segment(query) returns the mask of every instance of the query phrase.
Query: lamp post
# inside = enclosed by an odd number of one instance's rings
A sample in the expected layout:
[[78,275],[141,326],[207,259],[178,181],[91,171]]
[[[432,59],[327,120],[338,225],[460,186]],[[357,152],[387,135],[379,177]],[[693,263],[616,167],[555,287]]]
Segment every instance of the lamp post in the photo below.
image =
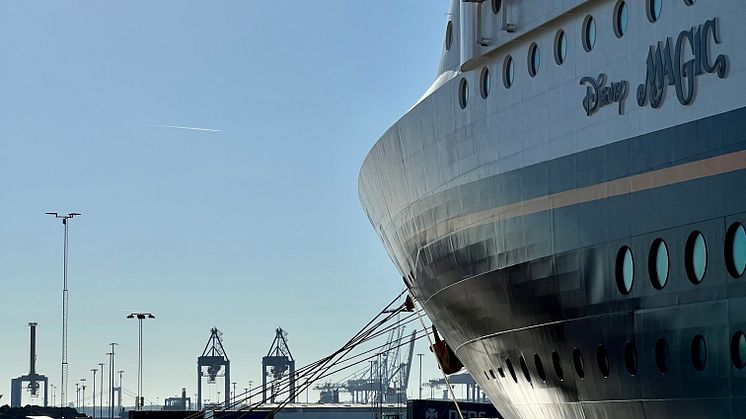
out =
[[423,390],[422,383],[422,358],[424,354],[422,353],[418,353],[417,355],[419,359],[419,398],[421,401],[422,397],[422,391]]
[[105,364],[103,363],[99,363],[100,371],[100,393],[99,397],[100,405],[99,409],[100,411],[99,418],[103,418],[103,392],[104,394],[103,388],[104,372],[103,368]]
[[96,403],[95,405],[96,398],[96,374],[98,370],[94,368],[94,369],[89,370],[93,373],[93,377],[92,384],[93,386],[92,391],[92,411],[91,418],[95,419],[96,411]]
[[68,283],[67,278],[68,256],[68,220],[81,215],[80,213],[71,213],[61,215],[55,212],[47,212],[46,214],[62,220],[64,228],[63,257],[63,270],[62,323],[62,349],[61,372],[61,383],[60,387],[61,403],[63,407],[67,404],[68,364],[67,359],[68,352],[67,347],[68,307]]
[[117,372],[119,375],[119,384],[118,389],[119,387],[118,401],[117,405],[121,408],[122,404],[121,402],[122,398],[123,386],[123,375],[125,371],[121,370]]
[[56,407],[56,388],[54,384],[50,384],[52,391],[52,406],[55,407]]
[[143,356],[142,335],[142,321],[146,319],[155,319],[155,316],[151,313],[132,313],[127,316],[128,319],[137,319],[139,324],[139,336],[138,359],[137,393],[136,406],[136,410],[140,410],[143,403],[143,395],[142,397],[143,390],[142,375],[143,371],[142,360]]
[[114,379],[115,363],[114,365],[115,357],[115,346],[119,344],[114,342],[110,343],[111,347],[111,352],[106,353],[109,355],[109,392],[110,390],[109,399],[109,410],[110,418],[114,418]]
[[83,378],[80,380],[81,384],[82,392],[81,399],[82,409],[82,413],[85,413],[85,393],[86,385],[85,386],[86,380],[87,379]]
[[249,380],[249,406],[251,403],[252,395],[251,393],[253,381],[251,380]]
[[80,392],[79,383],[76,382],[76,402],[75,406],[77,410],[78,409],[80,404],[80,396],[79,398]]

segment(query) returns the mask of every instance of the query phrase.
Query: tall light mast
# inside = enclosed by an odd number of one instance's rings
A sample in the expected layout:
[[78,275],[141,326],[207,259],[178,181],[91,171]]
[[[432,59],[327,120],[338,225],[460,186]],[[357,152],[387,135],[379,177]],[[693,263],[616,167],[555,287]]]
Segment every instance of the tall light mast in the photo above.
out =
[[68,313],[68,282],[67,277],[68,255],[68,220],[81,215],[80,213],[69,213],[66,215],[61,215],[55,212],[47,212],[46,214],[62,220],[64,228],[63,263],[63,299],[62,303],[63,307],[62,320],[62,349],[61,372],[60,401],[63,407],[67,406],[68,364],[67,359],[68,352],[67,345]]

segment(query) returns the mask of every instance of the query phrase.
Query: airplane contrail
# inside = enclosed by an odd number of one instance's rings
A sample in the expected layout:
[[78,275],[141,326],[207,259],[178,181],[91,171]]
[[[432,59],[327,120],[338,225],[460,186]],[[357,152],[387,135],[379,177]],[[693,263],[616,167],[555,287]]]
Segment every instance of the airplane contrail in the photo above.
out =
[[180,129],[197,131],[210,132],[222,132],[222,130],[218,129],[204,128],[200,127],[178,126],[173,125],[157,124],[146,124],[149,126],[163,128],[167,128]]

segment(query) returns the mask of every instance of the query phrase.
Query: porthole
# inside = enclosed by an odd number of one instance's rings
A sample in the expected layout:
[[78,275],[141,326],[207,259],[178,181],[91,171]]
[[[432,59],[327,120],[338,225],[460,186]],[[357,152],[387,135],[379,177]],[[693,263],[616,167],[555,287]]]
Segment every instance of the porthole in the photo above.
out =
[[451,49],[453,37],[453,25],[452,21],[449,20],[447,24],[445,42],[445,47],[447,51]]
[[741,369],[746,365],[746,335],[741,331],[737,331],[733,336],[731,340],[731,358],[733,363],[736,368]]
[[626,343],[624,350],[624,356],[625,366],[629,374],[633,376],[637,374],[638,366],[638,361],[636,345],[631,341]]
[[506,361],[506,367],[507,367],[512,379],[517,383],[518,382],[517,377],[517,376],[510,360],[506,358],[505,363]]
[[509,89],[512,85],[514,80],[514,64],[511,56],[509,55],[505,57],[503,67],[503,82],[505,87]]
[[489,380],[490,378],[487,371],[484,371],[484,374],[486,378],[487,379]]
[[617,4],[615,8],[614,17],[614,30],[615,34],[618,38],[622,38],[624,35],[626,33],[629,21],[629,11],[625,1],[624,0],[620,0]]
[[691,360],[694,367],[697,371],[701,371],[705,368],[707,360],[707,349],[706,342],[703,336],[698,335],[693,338],[691,345]]
[[490,73],[488,67],[484,67],[481,73],[480,78],[480,92],[481,96],[485,99],[489,96],[491,88],[491,78]]
[[530,77],[535,77],[537,74],[540,67],[540,52],[537,44],[533,42],[529,48],[528,59],[528,69]]
[[468,103],[469,97],[469,89],[467,80],[464,78],[462,78],[459,85],[459,102],[461,109],[465,109]]
[[666,340],[661,338],[656,342],[655,351],[656,364],[658,369],[661,373],[665,373],[668,371],[670,362],[669,357],[669,347]]
[[599,370],[604,378],[608,378],[610,371],[610,367],[607,350],[604,345],[599,345],[597,352],[597,362]]
[[742,224],[737,222],[731,225],[726,235],[725,256],[726,254],[726,267],[732,277],[736,278],[740,278],[746,270],[746,230]]
[[625,295],[629,294],[633,285],[634,279],[634,260],[630,247],[624,246],[617,252],[615,273],[617,286],[620,292]]
[[495,376],[494,370],[490,369],[489,372],[490,375],[492,379],[496,379],[496,374]]
[[588,52],[592,50],[595,45],[596,39],[596,24],[594,18],[589,15],[585,19],[583,25],[583,34],[582,41],[584,49]]
[[564,374],[563,369],[561,364],[561,360],[559,355],[558,352],[554,351],[552,353],[552,361],[555,373],[557,376],[561,381],[564,379]]
[[544,369],[543,364],[539,355],[535,353],[534,356],[534,362],[537,373],[540,378],[542,382],[546,382],[546,374]]
[[573,353],[573,361],[576,373],[579,378],[582,379],[584,378],[584,367],[583,363],[582,354],[579,348],[574,348]]
[[684,3],[688,6],[692,6],[694,4],[696,0],[684,0]]
[[659,238],[654,241],[650,249],[648,261],[648,269],[651,282],[656,289],[660,290],[664,288],[667,282],[669,271],[669,258],[667,246],[663,240]]
[[662,9],[662,0],[647,0],[647,15],[650,22],[657,22],[660,17]]
[[519,363],[522,371],[526,380],[530,383],[532,382],[531,377],[528,368],[527,364],[523,356],[519,356]]
[[558,30],[555,36],[554,49],[555,62],[559,65],[563,64],[565,62],[567,54],[567,38],[565,32],[562,30]]
[[499,13],[501,9],[502,1],[500,0],[491,0],[491,7],[492,11],[494,14],[498,14]]
[[707,266],[707,246],[703,235],[698,231],[692,232],[687,240],[685,248],[685,267],[687,275],[690,281],[695,284],[699,284],[703,280]]
[[501,378],[505,378],[505,374],[503,369],[500,366],[498,369],[498,373]]

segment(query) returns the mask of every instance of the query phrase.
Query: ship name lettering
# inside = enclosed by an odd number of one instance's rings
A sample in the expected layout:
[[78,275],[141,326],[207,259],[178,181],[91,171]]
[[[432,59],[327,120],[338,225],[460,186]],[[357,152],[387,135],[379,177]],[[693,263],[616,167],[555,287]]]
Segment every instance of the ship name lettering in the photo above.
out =
[[[483,418],[488,414],[484,411],[476,411],[464,410],[460,413],[462,413],[464,418]],[[457,410],[449,410],[449,419],[457,419],[460,417]]]
[[629,90],[629,82],[625,80],[618,82],[613,82],[606,86],[608,75],[601,73],[596,80],[592,77],[583,77],[580,82],[581,85],[587,85],[587,92],[583,102],[583,106],[588,116],[595,114],[600,108],[614,103],[618,103],[618,112],[621,116],[624,111],[623,104]]
[[[674,86],[678,101],[683,105],[689,105],[695,97],[696,91],[696,77],[706,73],[716,73],[718,78],[722,79],[727,76],[728,64],[727,56],[720,54],[713,61],[710,54],[711,42],[717,45],[721,43],[719,32],[719,18],[714,18],[704,23],[681,32],[675,41],[670,37],[654,46],[650,46],[646,62],[646,75],[645,82],[639,85],[637,91],[637,101],[640,106],[645,106],[649,101],[651,108],[659,108],[662,104],[667,86]],[[693,58],[684,62],[685,53]]]

